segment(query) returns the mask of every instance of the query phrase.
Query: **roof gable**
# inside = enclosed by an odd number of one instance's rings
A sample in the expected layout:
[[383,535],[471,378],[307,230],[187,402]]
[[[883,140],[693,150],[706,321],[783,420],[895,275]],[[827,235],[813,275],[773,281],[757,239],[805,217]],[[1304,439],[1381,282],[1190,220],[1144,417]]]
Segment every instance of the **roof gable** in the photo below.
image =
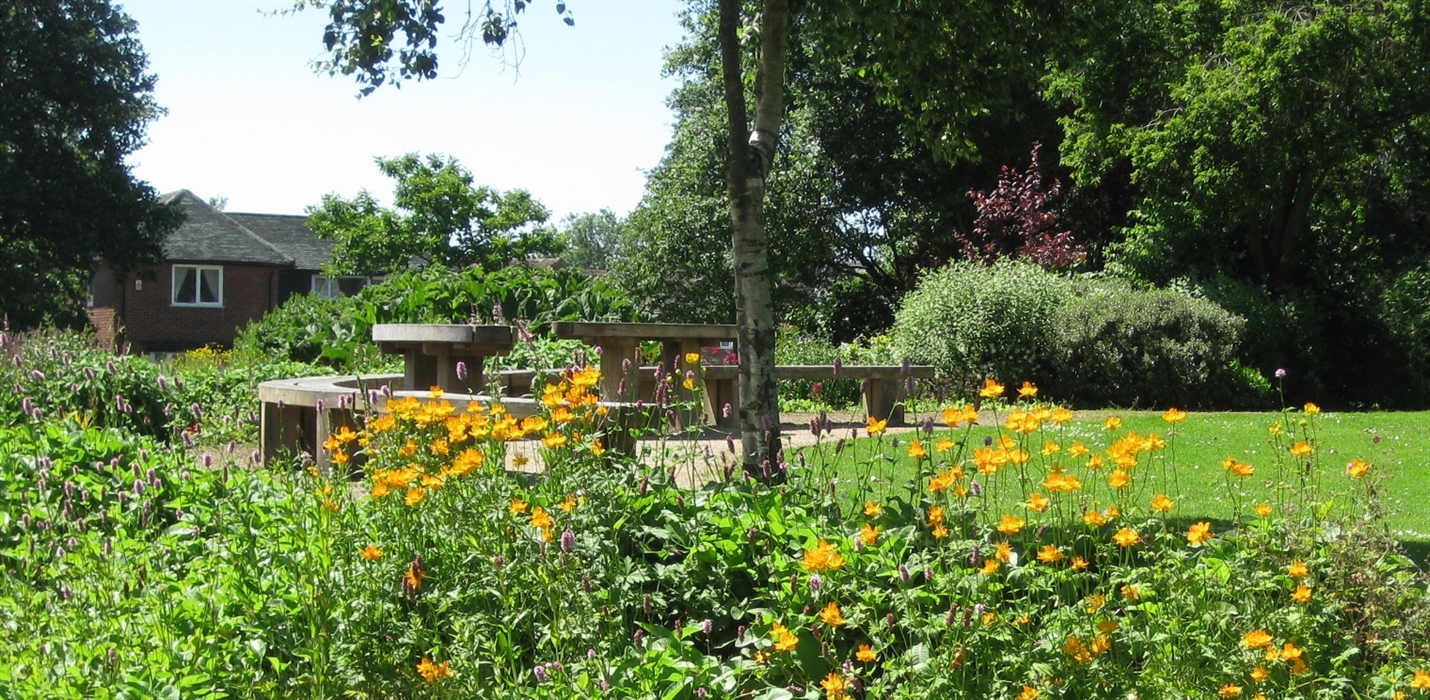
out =
[[165,258],[171,262],[228,263],[290,267],[295,265],[294,258],[187,190],[181,190],[161,196],[160,201],[166,204],[176,204],[185,214],[185,222],[167,237],[163,244]]
[[297,269],[317,271],[330,260],[334,246],[332,242],[317,237],[306,224],[307,216],[240,213],[227,214],[227,216],[260,237],[292,259]]

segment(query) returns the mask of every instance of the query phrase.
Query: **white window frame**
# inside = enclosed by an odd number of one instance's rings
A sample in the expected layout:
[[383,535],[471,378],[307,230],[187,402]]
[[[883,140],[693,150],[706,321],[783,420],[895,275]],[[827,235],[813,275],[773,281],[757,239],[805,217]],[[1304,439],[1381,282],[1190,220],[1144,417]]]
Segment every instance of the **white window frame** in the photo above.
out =
[[315,274],[311,276],[310,292],[322,298],[338,298],[348,296],[340,288],[341,282],[345,280],[361,280],[363,288],[377,283],[382,278],[377,278],[361,276],[354,276],[326,277],[320,274]]
[[[172,265],[171,284],[171,306],[180,307],[222,308],[224,304],[224,275],[222,266],[202,265],[177,265]],[[177,299],[179,290],[180,270],[193,270],[195,283],[195,302],[181,302]],[[216,292],[217,300],[212,302],[205,302],[198,299],[202,288],[201,282],[204,271],[217,271],[218,281]]]

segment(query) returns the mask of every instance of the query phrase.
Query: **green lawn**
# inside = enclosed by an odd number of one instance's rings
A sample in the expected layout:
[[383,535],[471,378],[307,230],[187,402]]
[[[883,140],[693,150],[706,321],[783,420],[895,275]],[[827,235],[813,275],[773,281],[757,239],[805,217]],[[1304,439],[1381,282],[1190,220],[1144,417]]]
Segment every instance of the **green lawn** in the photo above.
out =
[[[1048,460],[1060,459],[1088,486],[1074,496],[1080,503],[1094,498],[1105,503],[1112,494],[1106,485],[1110,465],[1094,473],[1062,454],[1044,458],[1037,449],[1050,439],[1066,447],[1079,440],[1095,451],[1103,451],[1111,440],[1133,431],[1143,435],[1157,433],[1169,441],[1168,449],[1142,457],[1142,465],[1134,469],[1134,485],[1120,495],[1143,510],[1154,495],[1164,492],[1177,503],[1170,517],[1177,520],[1207,519],[1226,521],[1232,519],[1238,500],[1245,510],[1255,503],[1270,502],[1282,508],[1302,506],[1307,498],[1299,488],[1276,489],[1276,483],[1298,488],[1301,480],[1287,455],[1279,473],[1268,427],[1289,417],[1292,430],[1305,430],[1316,446],[1310,484],[1319,481],[1323,494],[1341,506],[1364,507],[1366,483],[1349,479],[1345,474],[1346,463],[1357,456],[1370,462],[1392,533],[1422,562],[1430,546],[1430,412],[1324,413],[1300,427],[1304,415],[1271,413],[1194,413],[1176,426],[1175,433],[1158,412],[1080,412],[1073,421],[1062,426],[1045,426],[1042,432],[1027,437],[1034,457],[1027,471],[1029,488],[1038,490]],[[835,454],[836,439],[800,449],[817,474],[837,476],[844,485],[839,490],[849,498],[862,498],[865,486],[876,495],[907,493],[919,466],[906,452],[913,433],[900,435],[897,449],[888,435],[854,441]],[[976,427],[949,430],[939,425],[932,438],[920,437],[934,458],[946,459],[958,450],[939,455],[932,447],[940,438],[953,438],[975,448],[997,434],[987,412]],[[1025,497],[1014,473],[1000,476],[998,494],[988,493],[987,509],[1017,509]],[[1254,465],[1256,472],[1229,489],[1222,461],[1229,456]],[[1112,434],[1102,426],[1108,416],[1122,417],[1123,427]]]

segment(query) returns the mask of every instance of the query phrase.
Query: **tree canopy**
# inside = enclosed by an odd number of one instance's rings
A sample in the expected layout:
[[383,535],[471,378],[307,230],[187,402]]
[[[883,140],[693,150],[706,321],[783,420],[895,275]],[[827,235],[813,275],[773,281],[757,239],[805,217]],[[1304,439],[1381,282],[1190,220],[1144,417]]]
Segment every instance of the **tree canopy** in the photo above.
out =
[[179,213],[159,204],[154,189],[133,177],[125,158],[143,145],[146,125],[162,113],[152,96],[155,82],[131,20],[104,0],[37,0],[6,3],[0,10],[0,157],[0,314],[18,328],[46,322],[78,322],[91,274],[100,260],[124,272],[161,260],[161,241],[179,224]]
[[472,175],[453,158],[437,155],[408,154],[394,158],[376,158],[379,170],[396,181],[392,207],[384,207],[364,189],[353,200],[330,194],[308,211],[308,226],[320,237],[337,242],[327,272],[337,275],[377,276],[415,266],[439,265],[453,270],[475,265],[491,270],[528,257],[555,254],[560,247],[553,231],[540,225],[549,218],[549,211],[522,189],[503,193],[488,187],[475,185]]

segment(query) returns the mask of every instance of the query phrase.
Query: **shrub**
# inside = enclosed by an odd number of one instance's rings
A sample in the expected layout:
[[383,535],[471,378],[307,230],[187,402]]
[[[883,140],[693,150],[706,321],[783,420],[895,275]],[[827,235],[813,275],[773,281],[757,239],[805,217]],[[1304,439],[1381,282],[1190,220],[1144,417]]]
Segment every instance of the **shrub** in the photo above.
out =
[[174,408],[173,386],[160,382],[158,368],[146,358],[134,356],[117,356],[104,349],[92,333],[61,330],[49,330],[9,336],[0,331],[0,425],[20,423],[35,415],[56,417],[71,416],[82,425],[121,428],[149,436],[167,437]]
[[163,369],[173,380],[172,398],[175,414],[187,433],[185,442],[211,446],[233,443],[245,445],[258,444],[260,428],[258,386],[264,381],[297,377],[332,374],[336,370],[326,365],[285,360],[275,360],[259,355],[205,347],[187,352],[168,363]]
[[[887,365],[900,363],[886,336],[877,336],[871,339],[835,345],[789,325],[782,325],[779,329],[776,350],[776,364],[801,365],[830,365],[837,359],[847,365],[868,364]],[[859,405],[862,400],[860,380],[835,378],[816,382],[812,380],[783,380],[779,382],[779,393],[782,406],[789,406],[794,410],[822,407],[842,408]],[[816,383],[820,384],[820,393],[816,396],[813,390]]]
[[1055,316],[1056,341],[1053,346],[1056,379],[1047,388],[1061,399],[1087,406],[1148,406],[1169,405],[1204,408],[1214,406],[1256,406],[1264,409],[1270,396],[1255,393],[1235,360],[1246,321],[1209,301],[1180,291],[1138,289],[1118,281],[1101,280],[1068,299]]
[[1380,313],[1381,318],[1395,340],[1402,348],[1408,361],[1409,369],[1421,387],[1430,386],[1430,260],[1407,271],[1394,281],[1383,297]]
[[1066,279],[1029,263],[1006,260],[987,266],[971,263],[956,263],[925,276],[902,303],[890,334],[894,351],[916,363],[933,365],[945,379],[961,385],[980,383],[984,377],[1025,378],[1041,384],[1051,378],[1055,315],[1072,286]]

